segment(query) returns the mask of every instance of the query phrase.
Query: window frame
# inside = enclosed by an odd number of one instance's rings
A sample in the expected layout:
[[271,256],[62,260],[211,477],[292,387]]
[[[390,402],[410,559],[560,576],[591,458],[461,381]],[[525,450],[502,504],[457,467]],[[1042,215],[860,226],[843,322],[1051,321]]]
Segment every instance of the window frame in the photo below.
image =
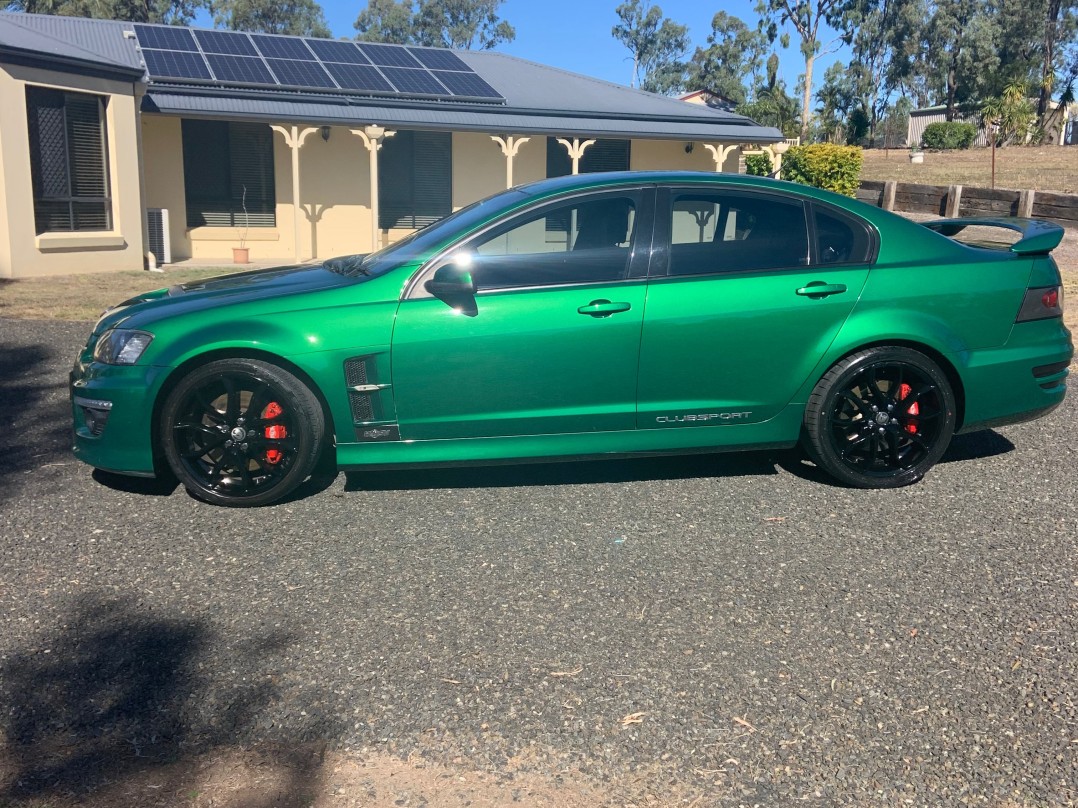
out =
[[476,291],[477,297],[495,294],[524,293],[555,288],[600,286],[644,281],[648,276],[648,267],[653,255],[655,242],[655,186],[647,184],[631,185],[577,190],[516,209],[451,243],[424,262],[405,289],[401,300],[434,298],[424,285],[437,270],[451,262],[458,251],[499,229],[507,232],[528,218],[533,218],[549,210],[580,200],[626,197],[632,199],[635,206],[634,236],[625,277],[612,281],[587,281],[481,289]]
[[[656,205],[654,246],[649,279],[661,279],[684,280],[742,275],[750,273],[785,273],[804,270],[816,266],[814,217],[810,216],[810,199],[736,183],[702,183],[664,186],[659,189]],[[801,207],[804,219],[808,251],[808,264],[771,268],[758,268],[723,270],[707,273],[676,275],[669,275],[673,243],[672,220],[675,197],[683,194],[698,195],[709,194],[732,194],[758,197],[762,200],[768,200]]]
[[[35,84],[26,84],[24,95],[25,101],[31,181],[31,192],[35,234],[39,236],[55,233],[107,233],[113,231],[115,221],[113,208],[111,166],[108,135],[108,96]],[[72,149],[67,108],[68,99],[73,96],[96,102],[100,151],[100,167],[105,194],[101,196],[77,196],[73,194]],[[36,94],[54,94],[64,99],[62,120],[64,144],[64,164],[68,194],[61,196],[46,196],[44,192],[41,161],[42,148],[39,125],[31,123],[31,115],[40,105],[32,105],[32,97]],[[38,205],[43,203],[63,204],[67,205],[67,219],[70,226],[62,229],[42,227],[38,215]],[[77,220],[75,205],[88,203],[101,204],[105,222],[104,228],[81,228],[76,226]],[[38,134],[36,145],[34,137],[35,130]],[[35,144],[38,158],[35,162]]]
[[[822,267],[870,266],[875,264],[878,258],[880,247],[879,231],[868,221],[840,207],[817,200],[808,200],[808,219],[811,255],[810,266]],[[851,260],[839,262],[821,262],[819,255],[819,242],[816,227],[816,211],[821,212],[845,222],[853,228],[859,228],[867,235],[868,247],[865,260]]]

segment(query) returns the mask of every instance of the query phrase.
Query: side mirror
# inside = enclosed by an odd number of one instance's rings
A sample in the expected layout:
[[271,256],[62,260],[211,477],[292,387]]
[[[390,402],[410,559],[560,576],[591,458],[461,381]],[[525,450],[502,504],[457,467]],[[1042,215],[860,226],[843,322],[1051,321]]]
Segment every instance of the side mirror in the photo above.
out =
[[478,312],[475,297],[475,288],[470,269],[455,262],[438,268],[431,279],[426,282],[425,287],[432,295],[441,300],[454,309],[459,311],[467,316],[476,316]]

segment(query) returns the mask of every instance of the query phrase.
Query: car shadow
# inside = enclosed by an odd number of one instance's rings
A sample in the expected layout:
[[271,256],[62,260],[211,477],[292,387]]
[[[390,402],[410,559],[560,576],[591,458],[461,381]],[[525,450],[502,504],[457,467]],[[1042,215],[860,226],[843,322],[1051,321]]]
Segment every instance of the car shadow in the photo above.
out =
[[[983,430],[967,434],[955,436],[939,463],[945,464],[989,458],[1013,451],[1016,447],[1009,439],[992,430]],[[780,466],[787,472],[802,479],[818,484],[842,488],[846,487],[814,464],[804,452],[798,449],[780,456]]]
[[[0,697],[5,705],[0,724],[5,739],[0,768],[7,775],[0,783],[0,804],[51,804],[52,799],[103,797],[146,775],[154,775],[162,794],[173,793],[197,781],[198,760],[215,751],[234,748],[247,742],[261,715],[280,696],[265,678],[256,683],[214,680],[205,672],[202,657],[222,642],[204,621],[187,617],[164,617],[135,599],[121,596],[84,596],[40,635],[25,638],[22,645],[0,660]],[[245,802],[249,806],[306,805],[314,797],[319,760],[301,755],[284,767],[289,774],[272,800]],[[287,651],[295,640],[285,632],[249,640],[228,639],[245,658],[270,661]],[[281,742],[285,748],[302,749],[305,731],[295,726]]]
[[567,462],[563,461],[506,465],[444,467],[423,469],[351,470],[346,472],[345,491],[428,490],[433,489],[525,487],[588,485],[645,481],[775,475],[783,451],[768,450],[731,453],[715,453]]

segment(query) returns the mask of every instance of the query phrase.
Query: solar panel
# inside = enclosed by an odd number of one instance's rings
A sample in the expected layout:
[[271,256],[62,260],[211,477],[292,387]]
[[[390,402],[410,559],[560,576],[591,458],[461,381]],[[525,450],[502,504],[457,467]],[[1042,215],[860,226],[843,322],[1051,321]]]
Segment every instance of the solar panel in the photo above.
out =
[[504,101],[501,95],[450,50],[397,45],[227,31],[195,29],[139,23],[133,26],[152,81],[192,81],[336,91],[406,97],[410,96],[481,101]]
[[251,34],[250,36],[259,52],[267,58],[288,59],[303,61],[314,61],[315,57],[302,39],[294,37],[276,36],[261,34]]
[[323,65],[342,89],[356,90],[371,92],[383,92],[392,93],[395,89],[381,74],[375,67],[367,65],[346,64],[327,62]]
[[445,85],[454,96],[467,96],[475,98],[492,99],[502,99],[501,94],[476,74],[472,73],[432,70],[431,72]]
[[262,59],[257,57],[214,54],[206,54],[206,58],[215,76],[218,81],[233,82],[247,84],[264,84],[273,85],[277,84]]
[[377,66],[387,66],[419,68],[423,66],[409,53],[408,49],[403,46],[365,43],[357,43],[358,48]]
[[311,39],[304,40],[318,58],[325,62],[333,62],[347,64],[358,64],[367,65],[371,62],[357,47],[353,42]]
[[141,48],[149,48],[179,51],[192,51],[197,52],[198,48],[189,29],[166,26],[156,26],[136,24],[134,28]]
[[445,95],[446,91],[443,85],[434,78],[429,71],[422,69],[391,67],[381,67],[382,72],[400,92],[433,95]]
[[196,52],[163,50],[144,49],[143,53],[150,76],[184,79],[210,80],[211,76],[202,55]]
[[318,62],[271,58],[266,60],[280,84],[300,87],[323,88],[335,88],[336,86]]
[[205,53],[251,56],[258,56],[258,52],[256,51],[247,34],[243,33],[216,31],[196,30],[194,35],[202,49]]
[[434,69],[455,71],[472,72],[471,68],[457,56],[447,49],[431,48],[408,48],[410,54],[417,59],[427,68]]

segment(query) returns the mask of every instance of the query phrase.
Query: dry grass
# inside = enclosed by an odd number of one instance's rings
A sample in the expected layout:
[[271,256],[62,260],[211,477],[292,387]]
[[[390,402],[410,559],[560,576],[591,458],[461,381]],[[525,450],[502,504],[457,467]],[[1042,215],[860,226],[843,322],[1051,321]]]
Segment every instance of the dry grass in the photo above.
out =
[[[862,178],[937,185],[959,184],[971,187],[991,187],[991,152],[986,147],[961,151],[926,152],[923,164],[911,164],[906,150],[865,150]],[[1064,147],[1007,147],[996,150],[996,187],[1021,190],[1028,189],[1078,194],[1078,148]]]
[[0,278],[0,317],[23,319],[82,321],[96,320],[105,309],[138,294],[162,287],[199,280],[236,271],[227,267],[169,270],[163,273],[151,273],[144,271],[131,271],[83,274],[10,280]]

